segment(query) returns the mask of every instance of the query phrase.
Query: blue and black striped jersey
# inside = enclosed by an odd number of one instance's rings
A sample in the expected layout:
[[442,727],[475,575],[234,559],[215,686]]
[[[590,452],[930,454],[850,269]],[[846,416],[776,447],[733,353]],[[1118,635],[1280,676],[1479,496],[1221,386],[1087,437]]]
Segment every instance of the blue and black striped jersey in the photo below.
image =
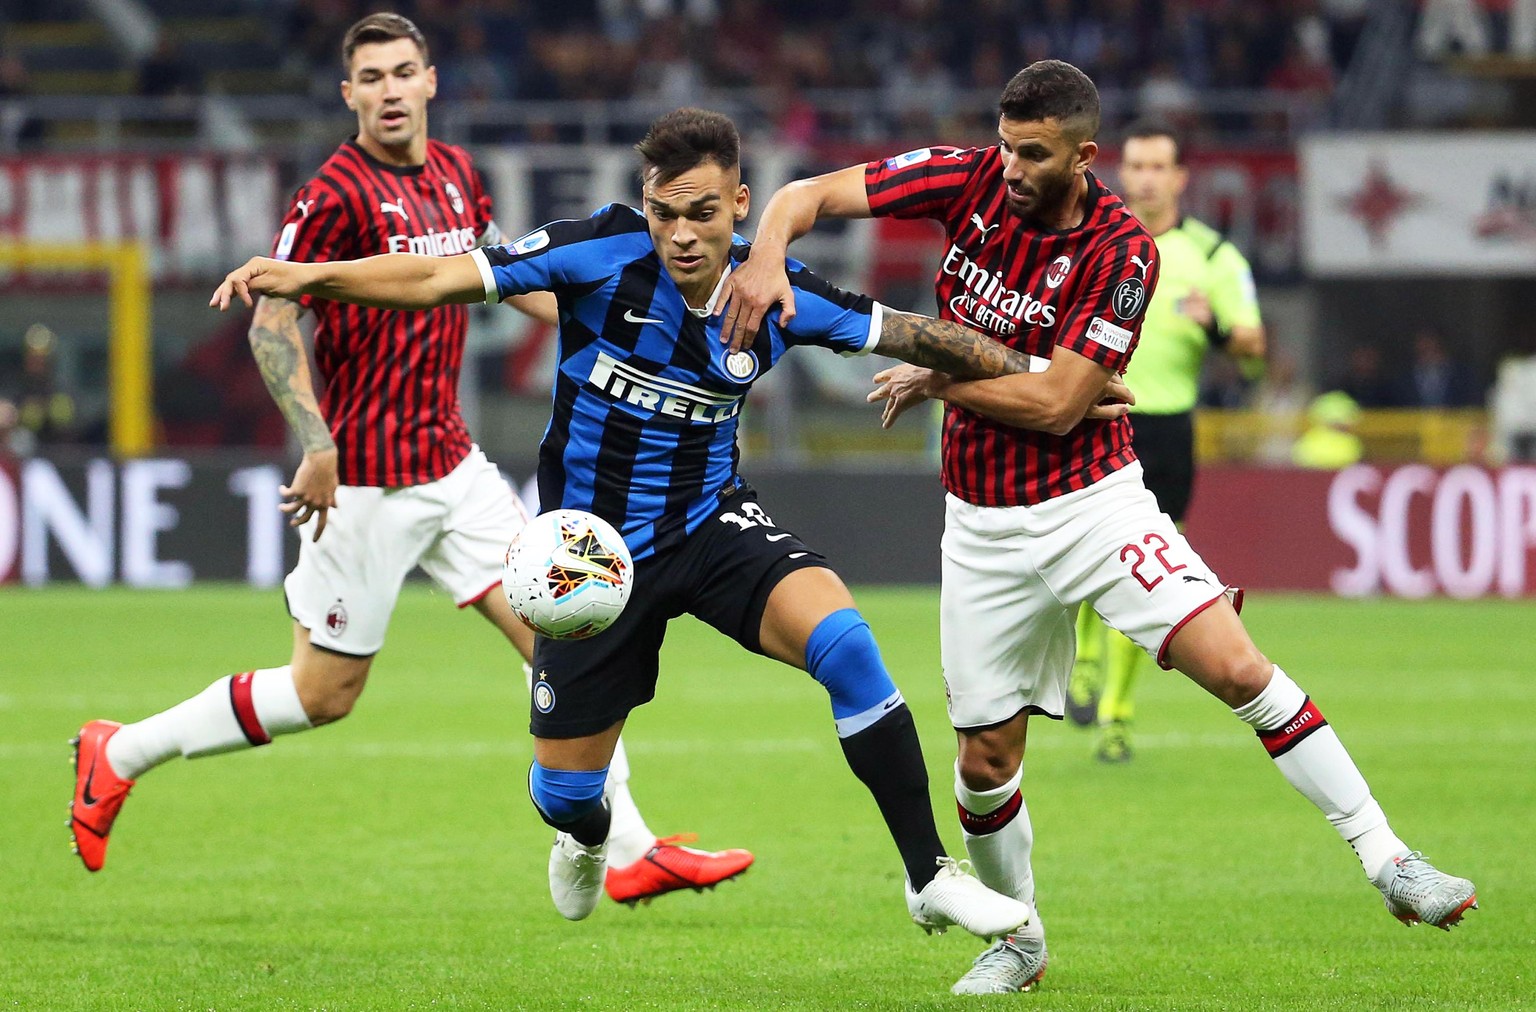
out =
[[[786,329],[773,313],[750,350],[733,354],[719,341],[721,318],[711,316],[720,288],[702,310],[689,308],[655,251],[642,213],[631,207],[611,203],[584,220],[557,221],[508,244],[475,250],[489,302],[544,289],[558,296],[560,323],[552,418],[541,442],[538,481],[541,509],[574,508],[591,511],[617,526],[637,560],[680,543],[710,516],[721,494],[737,487],[737,421],[747,390],[794,345],[820,345],[849,355],[872,351],[878,339],[882,309],[873,299],[834,288],[791,259],[787,265],[798,311]],[[750,253],[750,244],[735,236],[730,263],[741,263]]]

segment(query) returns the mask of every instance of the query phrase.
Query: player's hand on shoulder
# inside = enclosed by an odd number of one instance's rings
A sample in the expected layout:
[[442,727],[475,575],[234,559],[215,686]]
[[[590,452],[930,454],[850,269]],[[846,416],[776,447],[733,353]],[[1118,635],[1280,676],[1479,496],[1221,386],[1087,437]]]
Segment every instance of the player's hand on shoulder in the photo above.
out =
[[248,307],[253,305],[253,295],[268,295],[292,299],[303,294],[300,265],[265,257],[253,257],[240,267],[229,273],[214,292],[208,305],[224,312],[237,297]]
[[721,343],[729,345],[732,353],[750,348],[761,328],[765,316],[776,305],[781,306],[779,321],[781,326],[787,326],[795,314],[795,300],[782,257],[754,255],[733,270],[726,279],[716,311],[724,314],[721,329]]
[[318,541],[326,526],[328,510],[336,507],[336,492],[338,485],[338,454],[336,448],[332,447],[306,452],[290,485],[280,486],[279,490],[285,501],[279,504],[279,509],[290,517],[290,527],[300,527],[313,516],[317,518],[312,540]]
[[1135,403],[1135,395],[1124,382],[1122,374],[1113,374],[1105,384],[1100,400],[1094,405],[1090,407],[1084,416],[1085,420],[1111,420],[1123,417],[1129,413],[1129,407]]
[[882,428],[889,429],[900,416],[910,408],[927,400],[942,396],[944,390],[953,380],[946,374],[925,368],[903,364],[880,371],[873,377],[876,387],[866,398],[868,403],[885,402],[881,418]]

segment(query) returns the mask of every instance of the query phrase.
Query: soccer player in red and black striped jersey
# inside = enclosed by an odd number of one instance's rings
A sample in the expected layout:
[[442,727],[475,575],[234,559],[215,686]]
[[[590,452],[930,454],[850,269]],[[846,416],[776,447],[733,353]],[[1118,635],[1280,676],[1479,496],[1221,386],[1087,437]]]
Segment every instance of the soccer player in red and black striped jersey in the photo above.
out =
[[[113,821],[136,777],[177,755],[195,757],[267,744],[276,735],[309,729],[347,716],[362,690],[407,572],[419,564],[464,607],[472,606],[497,627],[525,659],[532,657],[533,633],[515,617],[499,586],[505,547],[527,519],[521,503],[467,433],[457,395],[467,327],[467,306],[396,312],[305,297],[296,301],[264,297],[257,305],[249,336],[262,376],[305,452],[282,506],[302,532],[300,562],[284,583],[295,635],[289,664],[221,678],[200,695],[134,724],[90,721],[79,734],[72,826],[76,848],[88,870],[100,870]],[[467,151],[428,138],[427,107],[437,84],[421,32],[407,18],[382,12],[357,21],[344,37],[342,97],[357,115],[358,135],[346,141],[297,192],[274,245],[276,259],[335,261],[393,252],[449,256],[501,241],[485,186]],[[607,786],[613,817],[607,890],[617,901],[634,902],[680,888],[708,886],[743,872],[753,859],[746,850],[706,853],[651,834],[628,792],[628,762],[617,750]],[[323,392],[315,399],[299,321],[307,313],[314,317],[314,357]],[[544,295],[514,300],[520,309],[554,323],[554,298]]]
[[[790,184],[772,198],[761,218],[751,259],[728,279],[722,339],[738,346],[754,337],[763,315],[777,305],[781,323],[795,311],[782,266],[786,248],[822,217],[929,217],[945,225],[947,242],[935,281],[940,316],[968,324],[1034,357],[1031,373],[967,382],[905,366],[879,373],[871,400],[885,400],[884,425],[927,397],[944,400],[943,478],[948,494],[942,553],[941,650],[951,718],[959,740],[955,788],[967,849],[984,883],[1033,904],[1032,831],[1020,788],[1027,723],[1032,712],[1060,719],[1073,656],[1075,611],[1084,600],[1165,666],[1180,669],[1252,726],[1287,780],[1320,809],[1352,847],[1394,916],[1448,928],[1476,903],[1472,882],[1441,873],[1399,840],[1337,736],[1308,695],[1253,645],[1224,586],[1196,554],[1144,486],[1126,418],[1084,419],[1109,377],[1129,362],[1158,273],[1157,249],[1148,233],[1093,173],[1099,97],[1087,75],[1060,61],[1040,61],[1019,72],[1001,93],[997,143],[987,148],[928,147]],[[1048,958],[1040,918],[986,950],[955,986],[956,994],[1028,990],[1043,975]]]

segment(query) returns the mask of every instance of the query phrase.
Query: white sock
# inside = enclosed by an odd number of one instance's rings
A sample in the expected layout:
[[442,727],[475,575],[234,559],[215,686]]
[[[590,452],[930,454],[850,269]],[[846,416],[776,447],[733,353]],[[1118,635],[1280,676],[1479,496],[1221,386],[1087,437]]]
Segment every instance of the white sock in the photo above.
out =
[[612,867],[622,867],[640,860],[658,840],[646,824],[627,786],[631,774],[623,742],[621,737],[616,744],[605,787],[605,795],[610,807],[611,821],[608,843],[609,862]]
[[1277,665],[1269,683],[1256,699],[1232,712],[1255,729],[1278,768],[1294,788],[1315,805],[1356,852],[1367,875],[1375,880],[1392,858],[1409,850],[1394,834],[1357,767],[1314,703]]
[[1033,905],[1035,889],[1030,858],[1033,844],[1032,824],[1021,794],[1022,766],[1006,784],[988,791],[974,791],[963,782],[956,762],[955,794],[961,810],[960,816],[967,853],[980,880],[994,890]]
[[305,730],[312,726],[298,698],[289,665],[220,678],[196,696],[139,722],[125,725],[109,739],[106,748],[108,762],[118,776],[131,780],[176,756],[201,757],[266,744],[275,735]]

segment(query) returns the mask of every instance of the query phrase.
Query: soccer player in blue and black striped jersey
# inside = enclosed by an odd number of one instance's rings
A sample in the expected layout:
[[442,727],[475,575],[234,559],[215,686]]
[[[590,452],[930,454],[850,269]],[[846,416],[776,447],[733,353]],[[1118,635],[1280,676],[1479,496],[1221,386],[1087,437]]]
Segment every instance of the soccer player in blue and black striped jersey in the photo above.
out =
[[[711,312],[725,278],[751,251],[732,229],[747,214],[749,193],[740,180],[738,133],[729,118],[686,108],[658,119],[640,145],[644,209],[609,204],[587,219],[554,222],[511,243],[452,258],[394,254],[348,262],[301,264],[257,258],[228,276],[211,302],[220,307],[256,292],[408,309],[553,292],[561,324],[552,420],[542,441],[538,479],[542,506],[588,509],[619,527],[636,561],[634,594],[615,625],[589,640],[537,642],[531,727],[536,742],[529,787],[539,813],[559,831],[549,867],[556,908],[569,919],[585,918],[598,903],[609,818],[601,798],[604,773],[628,712],[654,696],[660,648],[669,619],[691,612],[749,649],[807,671],[827,689],[844,755],[879,807],[906,867],[908,908],[917,922],[932,929],[958,924],[981,936],[1004,933],[1031,918],[1029,905],[988,890],[945,855],[935,827],[914,721],[848,591],[822,556],[775,523],[738,472],[737,421],[747,389],[795,345],[817,345],[847,354],[882,353],[970,378],[1028,371],[1028,358],[955,323],[891,311],[867,297],[840,291],[792,260],[786,265],[800,311],[788,327],[771,320],[751,350],[731,353]],[[1118,417],[1126,406],[1117,402],[1091,408],[1100,417]]]

